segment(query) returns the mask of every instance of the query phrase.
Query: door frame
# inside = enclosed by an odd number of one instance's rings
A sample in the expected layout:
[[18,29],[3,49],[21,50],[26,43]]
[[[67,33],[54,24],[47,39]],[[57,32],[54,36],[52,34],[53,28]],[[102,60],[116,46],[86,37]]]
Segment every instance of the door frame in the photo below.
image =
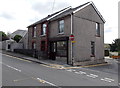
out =
[[[58,38],[51,38],[49,42],[49,51],[51,54],[51,43],[56,43],[56,50],[55,57],[56,59],[57,47],[57,42],[64,41],[66,41],[67,46],[66,47],[66,56],[65,57],[67,58],[67,62],[66,60],[67,64],[69,64],[69,37],[60,37]],[[62,57],[63,57],[63,56],[62,55]]]

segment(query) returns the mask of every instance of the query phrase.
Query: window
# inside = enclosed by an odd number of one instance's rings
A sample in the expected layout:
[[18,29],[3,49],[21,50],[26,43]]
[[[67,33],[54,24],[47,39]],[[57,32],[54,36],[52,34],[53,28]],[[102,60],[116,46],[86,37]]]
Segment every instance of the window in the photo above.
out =
[[11,44],[8,44],[8,48],[9,50],[11,46],[9,45]]
[[64,33],[64,20],[60,20],[59,23],[59,31],[57,32],[61,33]]
[[45,24],[43,24],[42,27],[41,35],[46,35],[46,33],[47,25]]
[[32,49],[36,49],[36,44],[35,41],[32,45]]
[[98,36],[99,38],[100,34],[100,24],[96,22],[96,36]]
[[51,50],[52,52],[56,52],[56,42],[52,42],[51,45]]
[[45,41],[41,41],[41,51],[45,51]]
[[57,55],[60,56],[67,56],[67,42],[65,41],[60,41],[58,42],[57,43]]
[[95,42],[91,41],[91,56],[95,56]]
[[33,37],[36,37],[36,26],[34,26],[33,29]]

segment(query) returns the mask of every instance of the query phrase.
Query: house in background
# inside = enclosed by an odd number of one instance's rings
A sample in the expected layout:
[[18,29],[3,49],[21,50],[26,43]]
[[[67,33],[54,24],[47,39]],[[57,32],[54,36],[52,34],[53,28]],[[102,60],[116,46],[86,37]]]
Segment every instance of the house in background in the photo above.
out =
[[110,44],[104,44],[104,54],[105,56],[109,56],[110,54],[109,55],[110,51]]
[[26,32],[26,33],[19,42],[19,43],[23,43],[23,49],[28,49],[28,32]]
[[[8,51],[12,51],[13,53],[14,49],[27,49],[27,45],[28,41],[27,31],[25,30],[16,30],[16,31],[10,34],[9,36],[9,40],[2,41],[2,49]],[[22,38],[18,43],[15,41],[13,39],[15,35],[21,35],[22,37]]]
[[[47,16],[39,21],[32,24],[28,26],[28,49],[36,49],[37,51],[44,52],[46,53],[49,59],[54,59],[52,60],[61,59],[61,60],[64,59],[64,60],[67,64],[76,65],[87,65],[91,64],[104,63],[104,26],[105,20],[95,6],[93,2],[88,2],[75,8],[68,7],[62,10]],[[69,37],[74,37],[74,39],[72,39]]]
[[26,35],[27,31],[28,30],[23,30],[19,29],[10,34],[10,37],[13,38],[16,36],[14,35],[19,35],[23,37]]

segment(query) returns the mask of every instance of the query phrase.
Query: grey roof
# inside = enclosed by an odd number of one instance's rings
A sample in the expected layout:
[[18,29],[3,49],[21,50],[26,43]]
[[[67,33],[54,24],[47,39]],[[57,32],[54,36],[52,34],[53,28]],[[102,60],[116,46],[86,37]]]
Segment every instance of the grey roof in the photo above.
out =
[[23,38],[27,32],[27,30],[19,30],[21,29],[17,30],[10,35],[12,39],[15,35],[21,35]]
[[21,39],[19,42],[19,43],[23,43],[23,42],[28,40],[28,31]]
[[[54,20],[62,17],[64,17],[68,15],[69,15],[74,12],[73,11],[76,11],[78,9],[83,7],[87,5],[90,5],[91,4],[94,8],[100,17],[103,20],[103,22],[105,22],[104,18],[102,16],[100,13],[96,8],[95,5],[93,4],[93,2],[88,2],[77,7],[73,8],[68,7],[61,10],[50,15],[48,15],[48,16],[30,25],[28,27],[37,25],[37,24],[47,21],[48,18],[51,18],[52,16],[55,16],[51,19],[49,21],[53,21]],[[61,13],[59,15],[56,15],[56,14]],[[64,11],[65,10],[65,11]],[[62,11],[63,11],[63,12]],[[56,15],[56,16],[55,15]]]
[[68,8],[70,7],[65,8],[59,11],[49,15],[46,17],[30,25],[27,27],[34,26],[37,24],[41,23],[45,21],[49,18],[55,15],[56,14],[57,14],[62,11]]

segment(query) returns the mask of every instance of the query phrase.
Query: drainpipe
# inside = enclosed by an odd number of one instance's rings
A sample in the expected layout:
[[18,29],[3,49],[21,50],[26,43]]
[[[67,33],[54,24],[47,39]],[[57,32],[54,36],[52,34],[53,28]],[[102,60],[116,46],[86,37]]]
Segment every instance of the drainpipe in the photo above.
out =
[[[72,65],[74,65],[73,54],[73,43],[71,42],[70,41],[71,45],[71,57]],[[71,34],[73,34],[73,13],[71,13]]]

